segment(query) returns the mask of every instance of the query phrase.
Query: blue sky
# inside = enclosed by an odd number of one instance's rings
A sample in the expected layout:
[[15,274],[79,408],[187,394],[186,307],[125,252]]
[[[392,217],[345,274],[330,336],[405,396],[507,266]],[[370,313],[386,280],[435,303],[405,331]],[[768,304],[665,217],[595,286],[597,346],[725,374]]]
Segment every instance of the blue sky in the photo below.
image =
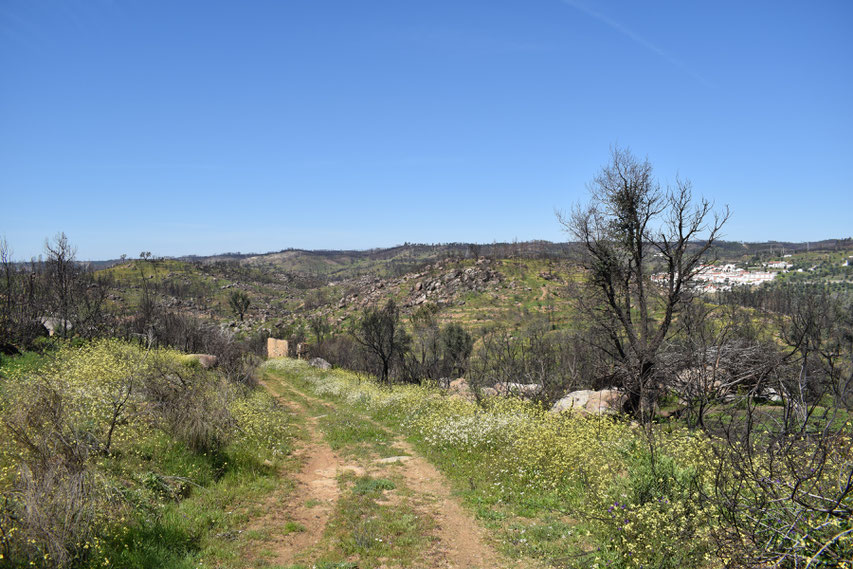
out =
[[734,211],[724,235],[729,240],[812,240],[853,235],[853,2],[785,2],[561,0],[415,1],[294,0],[237,2],[126,0],[0,0],[0,231],[20,259],[40,254],[45,238],[64,230],[83,259],[102,259],[149,250],[156,255],[209,254],[228,251],[261,252],[286,248],[366,248],[411,242],[565,240],[553,211],[587,199],[587,183],[606,161],[615,142],[649,158],[663,183],[689,177],[698,193]]

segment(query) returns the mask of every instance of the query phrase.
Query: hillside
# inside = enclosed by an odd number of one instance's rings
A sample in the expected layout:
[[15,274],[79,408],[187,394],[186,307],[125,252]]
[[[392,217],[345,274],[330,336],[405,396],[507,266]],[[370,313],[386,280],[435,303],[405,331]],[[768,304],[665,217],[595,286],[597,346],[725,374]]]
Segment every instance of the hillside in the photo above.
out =
[[[65,566],[179,567],[216,566],[354,567],[527,566],[695,567],[727,566],[734,556],[790,556],[798,562],[823,554],[826,568],[849,556],[849,502],[853,487],[848,475],[850,462],[850,292],[853,288],[853,249],[826,248],[774,253],[727,245],[699,262],[735,265],[702,269],[781,276],[760,287],[723,285],[679,311],[656,366],[654,399],[645,406],[623,364],[603,356],[608,338],[622,339],[600,304],[576,304],[583,269],[552,244],[516,244],[510,250],[415,246],[363,252],[287,252],[233,259],[135,259],[92,273],[64,266],[74,279],[72,323],[49,339],[41,322],[23,319],[57,303],[33,303],[16,330],[28,352],[9,344],[0,364],[5,435],[1,449],[0,555],[47,568],[57,559]],[[65,432],[84,436],[63,451],[62,481],[74,485],[78,471],[95,482],[71,537],[55,540],[45,531],[63,527],[63,501],[46,521],[27,517],[28,503],[49,503],[29,488],[30,472],[50,483],[54,442],[67,440]],[[18,310],[30,289],[60,296],[57,259],[33,272],[19,271],[4,305]],[[305,359],[273,359],[259,368],[269,335],[289,340],[290,356],[308,353]],[[761,514],[774,504],[772,531],[785,537],[767,546]],[[660,318],[664,288],[647,287],[652,321]],[[659,271],[665,259],[651,254],[637,283]],[[278,404],[251,386],[259,379]],[[827,502],[844,505],[839,515],[823,510]],[[743,462],[745,455],[764,461],[757,470]],[[127,490],[121,499],[110,498],[112,487]],[[44,491],[61,500],[63,485]],[[731,539],[754,531],[746,543]]]
[[[136,306],[146,290],[164,307],[200,317],[215,318],[243,331],[265,329],[270,331],[298,320],[321,317],[333,324],[339,324],[369,306],[379,305],[393,298],[406,314],[427,302],[439,306],[441,321],[455,321],[476,327],[490,323],[515,322],[535,312],[557,321],[565,320],[568,309],[565,290],[572,272],[568,261],[529,258],[493,259],[482,257],[478,259],[447,258],[426,264],[419,264],[418,269],[396,276],[377,276],[369,274],[339,278],[313,276],[285,271],[271,264],[253,264],[192,263],[176,260],[134,261],[99,272],[111,283],[113,291],[109,299],[117,306]],[[228,304],[228,295],[237,290],[245,292],[252,301],[243,322],[238,322]],[[355,272],[352,267],[359,263],[379,269],[380,275],[388,266],[381,261],[354,261],[342,271]],[[300,266],[305,267],[305,256],[300,255]]]
[[[318,317],[337,327],[368,306],[377,306],[393,298],[406,315],[427,302],[439,307],[439,322],[459,322],[473,329],[494,324],[516,324],[537,313],[559,328],[570,319],[569,286],[575,274],[569,245],[538,241],[525,243],[480,245],[467,244],[411,245],[363,251],[318,251],[290,250],[251,256],[238,255],[176,259],[133,260],[99,271],[114,287],[110,299],[117,306],[136,306],[145,290],[166,308],[199,317],[213,318],[241,332],[265,330],[272,334]],[[738,263],[757,270],[765,262],[784,258],[792,264],[792,272],[781,275],[780,280],[829,283],[839,286],[853,287],[853,268],[842,264],[853,252],[853,243],[848,239],[805,244],[772,242],[750,243],[721,242],[708,258],[721,263]],[[251,303],[243,321],[238,320],[227,302],[234,290],[248,294]]]

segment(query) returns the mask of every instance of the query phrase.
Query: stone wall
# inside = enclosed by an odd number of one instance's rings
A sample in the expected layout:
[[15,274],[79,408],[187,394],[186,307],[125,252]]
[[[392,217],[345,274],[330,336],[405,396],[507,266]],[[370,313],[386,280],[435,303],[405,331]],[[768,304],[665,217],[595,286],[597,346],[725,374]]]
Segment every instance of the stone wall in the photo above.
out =
[[267,341],[267,358],[275,358],[288,357],[289,353],[289,348],[288,341],[269,337]]

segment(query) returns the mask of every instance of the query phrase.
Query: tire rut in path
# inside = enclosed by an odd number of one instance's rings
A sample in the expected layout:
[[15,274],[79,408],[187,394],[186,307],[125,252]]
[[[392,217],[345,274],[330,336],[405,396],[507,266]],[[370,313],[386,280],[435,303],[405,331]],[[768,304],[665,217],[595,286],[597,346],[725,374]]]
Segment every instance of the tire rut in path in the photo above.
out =
[[[349,470],[360,476],[365,471],[359,466],[347,464],[323,442],[317,426],[317,418],[309,415],[301,406],[285,397],[276,394],[262,381],[262,386],[284,405],[305,418],[308,441],[293,454],[303,464],[299,471],[294,475],[295,487],[280,503],[271,498],[265,506],[266,513],[251,525],[250,530],[272,530],[264,549],[272,554],[267,560],[277,565],[286,566],[303,559],[322,538],[326,526],[331,516],[340,493],[337,481],[338,473]],[[288,522],[299,524],[303,529],[285,533],[285,528]]]

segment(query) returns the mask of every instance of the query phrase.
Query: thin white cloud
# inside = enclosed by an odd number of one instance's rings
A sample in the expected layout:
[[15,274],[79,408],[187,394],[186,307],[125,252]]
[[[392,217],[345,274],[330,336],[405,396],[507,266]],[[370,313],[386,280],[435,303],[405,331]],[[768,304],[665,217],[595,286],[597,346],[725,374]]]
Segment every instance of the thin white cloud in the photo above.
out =
[[681,61],[659,47],[613,19],[589,7],[577,0],[560,0],[565,4],[581,12],[586,15],[603,23],[619,33],[630,39],[685,72],[704,85],[710,87],[714,86],[709,81],[688,67]]

